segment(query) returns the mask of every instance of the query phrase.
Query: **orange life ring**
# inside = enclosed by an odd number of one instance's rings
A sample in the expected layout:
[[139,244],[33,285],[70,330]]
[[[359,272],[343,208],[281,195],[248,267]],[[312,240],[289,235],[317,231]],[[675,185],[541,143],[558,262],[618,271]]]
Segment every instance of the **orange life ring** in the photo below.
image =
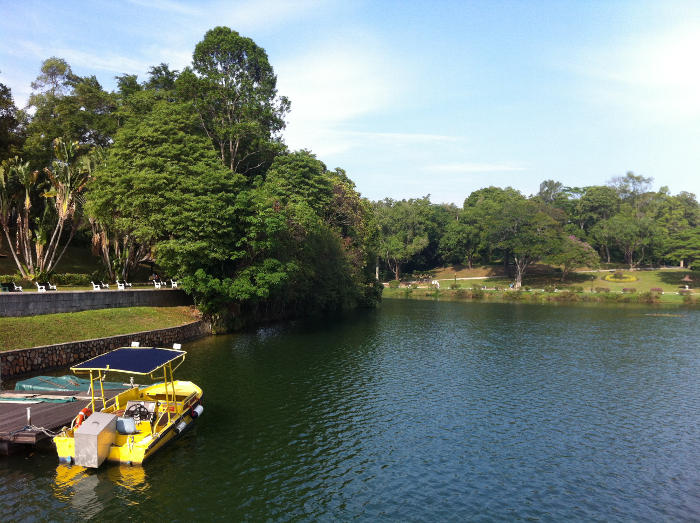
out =
[[82,422],[92,414],[92,412],[88,407],[84,407],[78,414],[76,418],[75,428],[77,429],[82,423]]

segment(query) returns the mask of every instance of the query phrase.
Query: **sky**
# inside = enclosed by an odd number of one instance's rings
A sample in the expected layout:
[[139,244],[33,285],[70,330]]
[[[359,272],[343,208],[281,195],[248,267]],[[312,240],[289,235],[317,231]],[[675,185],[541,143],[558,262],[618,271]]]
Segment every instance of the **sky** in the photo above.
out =
[[700,1],[530,1],[230,0],[31,1],[0,0],[0,82],[10,86],[17,106],[25,105],[43,60],[52,56],[64,58],[78,76],[95,75],[106,90],[116,90],[115,76],[127,73],[145,81],[149,67],[165,62],[178,71],[190,64],[193,49],[209,29],[223,24],[252,39],[265,50],[278,77],[278,91],[292,102],[283,139],[290,149],[309,149],[331,169],[342,167],[355,182],[360,193],[373,200],[431,197],[431,201],[461,204],[472,191],[492,185],[513,187],[528,195],[536,193],[542,180],[554,179],[569,187],[603,184],[630,171],[653,179],[654,190],[666,185],[673,195],[685,190],[700,195]]

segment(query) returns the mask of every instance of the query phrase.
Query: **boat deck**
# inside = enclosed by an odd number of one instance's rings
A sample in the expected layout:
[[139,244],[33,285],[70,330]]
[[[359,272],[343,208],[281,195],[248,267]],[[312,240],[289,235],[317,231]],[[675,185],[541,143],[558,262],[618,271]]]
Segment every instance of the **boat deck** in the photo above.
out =
[[[0,455],[9,453],[20,448],[25,445],[36,445],[42,440],[50,438],[43,431],[31,429],[24,429],[27,425],[27,408],[31,407],[31,424],[36,427],[40,427],[55,432],[64,426],[68,426],[81,409],[90,401],[90,394],[84,391],[33,392],[8,390],[0,392]],[[76,400],[63,403],[51,402],[42,402],[32,403],[31,400],[39,400],[43,398],[57,400],[75,398]],[[105,398],[110,399],[124,390],[105,390]]]

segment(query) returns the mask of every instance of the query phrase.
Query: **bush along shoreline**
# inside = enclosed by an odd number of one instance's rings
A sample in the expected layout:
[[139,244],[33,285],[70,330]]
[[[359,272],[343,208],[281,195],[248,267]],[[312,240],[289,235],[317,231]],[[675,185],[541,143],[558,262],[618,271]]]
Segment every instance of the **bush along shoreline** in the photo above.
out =
[[597,289],[593,292],[581,290],[552,290],[548,289],[522,290],[509,290],[473,288],[445,289],[417,287],[385,288],[382,298],[391,299],[428,299],[454,301],[520,302],[527,303],[583,303],[616,304],[669,305],[679,305],[694,306],[700,303],[700,294],[695,294],[689,291],[681,290],[677,293],[670,293],[662,294],[653,290],[646,292],[637,293],[634,289],[626,289],[616,292],[611,292],[607,289]]

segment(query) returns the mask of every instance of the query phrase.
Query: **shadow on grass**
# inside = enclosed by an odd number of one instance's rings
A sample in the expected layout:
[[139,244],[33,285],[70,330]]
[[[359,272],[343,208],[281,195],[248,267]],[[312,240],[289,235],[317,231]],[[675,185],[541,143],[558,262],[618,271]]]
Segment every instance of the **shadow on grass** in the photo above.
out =
[[[697,287],[700,282],[700,274],[693,271],[659,271],[659,279],[665,284],[679,287],[683,287],[687,284],[690,288]],[[692,280],[692,282],[682,281],[688,275]]]

